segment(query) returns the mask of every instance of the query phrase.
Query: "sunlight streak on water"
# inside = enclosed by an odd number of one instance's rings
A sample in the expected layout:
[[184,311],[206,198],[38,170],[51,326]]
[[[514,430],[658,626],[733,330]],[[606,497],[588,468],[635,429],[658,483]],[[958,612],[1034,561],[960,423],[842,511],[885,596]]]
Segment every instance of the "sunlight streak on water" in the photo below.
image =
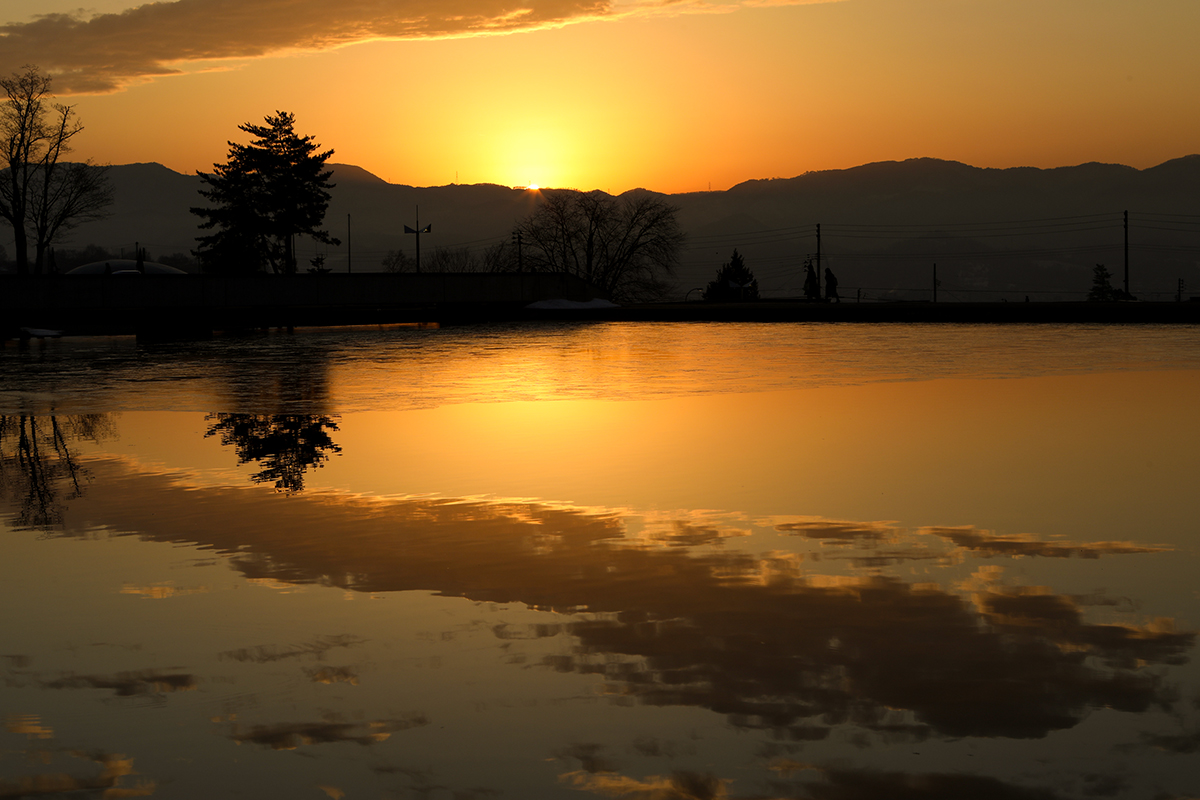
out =
[[9,342],[0,353],[0,406],[13,410],[55,407],[62,411],[111,410],[177,410],[306,413],[433,407],[445,404],[558,399],[629,399],[932,379],[947,377],[986,378],[1147,369],[1192,369],[1200,367],[1200,329],[1187,326],[1159,326],[752,324],[638,324],[479,326],[436,330],[397,329],[382,331],[319,329],[220,337],[198,342],[141,343],[129,338],[48,340],[21,347]]

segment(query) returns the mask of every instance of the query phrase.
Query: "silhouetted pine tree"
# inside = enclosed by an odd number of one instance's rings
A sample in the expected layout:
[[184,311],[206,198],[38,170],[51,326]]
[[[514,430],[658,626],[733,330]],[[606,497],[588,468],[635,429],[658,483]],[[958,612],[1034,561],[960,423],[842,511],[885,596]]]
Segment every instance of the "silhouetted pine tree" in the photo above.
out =
[[759,299],[758,284],[751,271],[745,266],[743,258],[735,248],[729,262],[725,263],[718,271],[715,280],[709,283],[703,294],[704,300],[712,302],[733,302]]
[[1087,300],[1094,302],[1106,302],[1116,299],[1116,293],[1110,282],[1111,275],[1103,264],[1096,264],[1093,270],[1093,281],[1092,286],[1088,293]]
[[334,150],[321,152],[310,136],[302,137],[294,132],[294,115],[279,111],[265,119],[266,125],[243,124],[238,128],[256,138],[248,145],[230,143],[228,163],[214,165],[213,174],[198,173],[207,187],[199,193],[215,205],[209,208],[191,208],[191,212],[205,219],[199,227],[215,232],[198,238],[199,248],[196,253],[206,271],[221,272],[257,271],[268,265],[276,272],[295,273],[294,236],[305,235],[328,245],[341,243],[320,228],[329,203],[332,171],[325,170],[325,163]]

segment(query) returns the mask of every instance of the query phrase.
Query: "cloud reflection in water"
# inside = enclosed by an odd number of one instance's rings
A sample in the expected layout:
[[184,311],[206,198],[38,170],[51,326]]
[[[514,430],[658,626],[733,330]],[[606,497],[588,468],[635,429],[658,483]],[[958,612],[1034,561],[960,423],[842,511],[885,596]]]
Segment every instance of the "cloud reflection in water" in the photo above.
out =
[[[197,487],[171,475],[137,473],[112,460],[91,465],[107,487],[75,502],[67,516],[67,533],[83,533],[71,520],[86,520],[152,540],[194,543],[223,552],[247,578],[336,586],[359,592],[423,591],[576,614],[569,622],[524,631],[497,630],[499,637],[571,635],[573,650],[545,661],[556,670],[603,675],[612,696],[643,704],[697,706],[723,714],[737,727],[766,730],[783,739],[807,740],[846,722],[881,737],[967,736],[1035,738],[1075,725],[1097,707],[1136,712],[1173,703],[1172,692],[1152,665],[1183,664],[1196,636],[1164,622],[1138,625],[1097,624],[1086,620],[1085,605],[1094,601],[1039,587],[1001,585],[990,577],[959,588],[881,574],[823,575],[798,558],[643,544],[626,537],[627,521],[618,513],[531,502],[428,498],[371,498],[322,492],[280,497],[251,488]],[[889,528],[886,537],[949,562],[979,554],[1045,556],[1149,553],[1161,549],[1122,543],[1067,543],[998,537],[972,529],[929,529],[910,534]],[[871,544],[885,537],[879,523],[776,523],[782,532]],[[295,654],[262,651],[267,660]]]

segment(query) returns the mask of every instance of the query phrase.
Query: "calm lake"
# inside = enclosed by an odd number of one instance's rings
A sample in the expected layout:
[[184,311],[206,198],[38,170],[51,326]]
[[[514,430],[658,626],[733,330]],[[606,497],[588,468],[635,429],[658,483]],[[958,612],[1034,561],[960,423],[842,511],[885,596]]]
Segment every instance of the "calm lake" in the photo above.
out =
[[161,344],[111,337],[3,343],[0,367],[0,796],[212,798],[796,798],[856,800],[871,798],[1191,798],[1200,795],[1200,522],[1200,327],[1015,325],[620,324],[304,330]]

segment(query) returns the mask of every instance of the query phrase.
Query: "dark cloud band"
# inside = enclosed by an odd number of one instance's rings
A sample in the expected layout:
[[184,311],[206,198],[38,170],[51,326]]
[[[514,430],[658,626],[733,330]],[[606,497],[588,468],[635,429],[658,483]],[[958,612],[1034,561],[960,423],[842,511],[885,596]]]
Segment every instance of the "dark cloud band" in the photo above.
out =
[[[27,64],[35,64],[56,77],[55,90],[61,94],[108,93],[135,83],[184,72],[187,65],[263,57],[289,51],[320,51],[372,40],[449,38],[520,32],[629,15],[652,14],[724,13],[746,5],[763,5],[759,0],[440,0],[343,0],[332,7],[324,0],[179,0],[144,4],[126,11],[89,17],[63,13],[45,14],[29,22],[0,24],[0,74],[8,74]],[[775,0],[771,5],[799,5],[839,0]]]
[[11,72],[26,64],[36,64],[56,77],[55,91],[63,94],[112,92],[130,84],[181,72],[184,64],[259,57],[291,50],[323,50],[374,39],[437,38],[524,31],[607,17],[613,13],[611,0],[529,0],[518,5],[504,0],[344,0],[333,11],[324,0],[181,0],[143,5],[120,13],[85,18],[68,14],[48,14],[26,23],[11,23],[0,26],[0,72]]

